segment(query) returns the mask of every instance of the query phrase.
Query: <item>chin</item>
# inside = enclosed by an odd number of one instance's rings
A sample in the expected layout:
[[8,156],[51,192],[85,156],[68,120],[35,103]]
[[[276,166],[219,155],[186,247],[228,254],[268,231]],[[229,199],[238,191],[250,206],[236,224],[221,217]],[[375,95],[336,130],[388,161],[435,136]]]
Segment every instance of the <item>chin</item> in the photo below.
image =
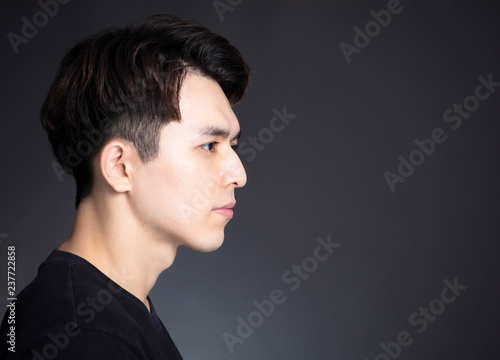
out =
[[200,236],[199,238],[186,242],[185,245],[191,249],[196,251],[205,253],[212,252],[216,250],[221,247],[224,241],[224,232],[220,235],[214,236],[215,235],[209,236]]

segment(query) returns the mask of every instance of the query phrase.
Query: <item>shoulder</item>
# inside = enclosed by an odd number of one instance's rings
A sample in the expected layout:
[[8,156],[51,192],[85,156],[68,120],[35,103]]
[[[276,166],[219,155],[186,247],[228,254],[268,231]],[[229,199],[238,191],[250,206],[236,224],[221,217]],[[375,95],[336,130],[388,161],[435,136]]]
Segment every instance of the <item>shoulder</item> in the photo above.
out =
[[[29,354],[29,359],[53,359],[58,352],[57,359],[64,359],[63,354],[68,354],[68,359],[76,353],[85,352],[91,360],[106,359],[136,359],[138,339],[143,335],[142,328],[144,324],[138,323],[135,317],[130,315],[138,311],[127,297],[122,294],[123,290],[107,278],[87,267],[71,263],[55,261],[41,265],[37,278],[19,294],[16,304],[16,350],[18,356],[22,353]],[[120,353],[119,357],[108,355]],[[12,359],[22,359],[23,357],[15,357]]]
[[143,359],[128,344],[118,337],[108,333],[103,333],[99,331],[75,328],[72,332],[58,331],[49,332],[46,341],[42,341],[32,346],[28,349],[24,349],[16,350],[16,353],[9,353],[5,360],[16,360],[20,359],[39,360],[51,359],[66,360],[73,360],[76,358],[84,360],[136,360]]

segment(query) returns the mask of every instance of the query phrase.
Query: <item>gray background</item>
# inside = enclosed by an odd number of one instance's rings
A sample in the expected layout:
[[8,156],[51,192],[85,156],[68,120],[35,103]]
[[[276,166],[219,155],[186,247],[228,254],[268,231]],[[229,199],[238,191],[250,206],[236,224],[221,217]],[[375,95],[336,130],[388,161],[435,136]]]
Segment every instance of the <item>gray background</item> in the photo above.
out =
[[[41,9],[35,0],[1,3],[1,149],[2,163],[0,195],[1,270],[5,270],[7,245],[17,245],[17,285],[20,290],[34,278],[38,265],[69,235],[74,215],[74,182],[68,174],[60,182],[51,167],[52,157],[38,118],[39,109],[62,56],[75,42],[107,26],[122,26],[143,15],[166,12],[197,21],[228,38],[244,55],[254,72],[251,86],[242,103],[235,108],[245,139],[268,127],[275,108],[297,115],[251,162],[242,156],[249,180],[246,187],[238,191],[235,217],[227,227],[225,245],[214,253],[201,254],[182,248],[173,266],[160,276],[150,296],[185,359],[386,359],[379,344],[395,341],[400,331],[407,331],[414,342],[401,350],[400,359],[472,359],[496,357],[500,332],[498,277],[499,270],[499,143],[500,87],[454,131],[443,119],[443,112],[474,93],[480,75],[500,82],[500,5],[493,1],[401,1],[402,10],[348,64],[338,45],[342,42],[353,44],[354,26],[362,28],[373,19],[369,11],[386,9],[387,1],[243,1],[219,17],[211,1],[164,1],[71,0],[15,54],[6,36],[10,31],[20,35],[23,15],[30,18]],[[415,147],[414,140],[428,138],[434,128],[442,128],[448,138],[392,193],[383,175],[385,171],[397,172],[399,154],[406,158]],[[266,300],[273,289],[281,289],[287,298],[243,344],[236,344],[231,355],[221,335],[226,332],[236,335],[237,317],[246,318],[255,308],[252,302]],[[313,254],[317,237],[328,237],[342,245],[293,291],[281,279],[283,273]],[[411,314],[440,296],[444,279],[455,280],[468,287],[421,333],[407,320]]]

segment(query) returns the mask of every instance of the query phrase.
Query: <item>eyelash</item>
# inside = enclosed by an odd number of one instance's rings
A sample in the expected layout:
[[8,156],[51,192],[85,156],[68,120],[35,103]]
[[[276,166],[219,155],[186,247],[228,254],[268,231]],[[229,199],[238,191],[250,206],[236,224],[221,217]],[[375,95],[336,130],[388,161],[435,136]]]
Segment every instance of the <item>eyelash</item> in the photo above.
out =
[[[214,152],[215,150],[215,146],[219,144],[219,142],[211,142],[203,145],[200,147],[206,151],[210,152]],[[238,144],[234,144],[236,145],[231,145],[231,148],[235,151],[237,151],[238,147]],[[207,146],[212,146],[212,148],[210,149],[206,149],[205,147]]]

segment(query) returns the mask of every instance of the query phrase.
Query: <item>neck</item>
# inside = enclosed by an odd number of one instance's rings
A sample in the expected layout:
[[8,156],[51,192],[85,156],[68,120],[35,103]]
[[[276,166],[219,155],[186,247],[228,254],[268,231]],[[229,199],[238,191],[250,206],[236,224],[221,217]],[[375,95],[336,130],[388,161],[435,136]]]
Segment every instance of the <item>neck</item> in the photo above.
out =
[[59,250],[70,252],[87,260],[112,280],[143,302],[150,311],[147,296],[154,285],[159,275],[173,263],[178,245],[161,238],[143,228],[127,210],[126,204],[108,204],[96,201],[96,197],[85,198],[78,208],[72,233],[70,237],[60,246]]

